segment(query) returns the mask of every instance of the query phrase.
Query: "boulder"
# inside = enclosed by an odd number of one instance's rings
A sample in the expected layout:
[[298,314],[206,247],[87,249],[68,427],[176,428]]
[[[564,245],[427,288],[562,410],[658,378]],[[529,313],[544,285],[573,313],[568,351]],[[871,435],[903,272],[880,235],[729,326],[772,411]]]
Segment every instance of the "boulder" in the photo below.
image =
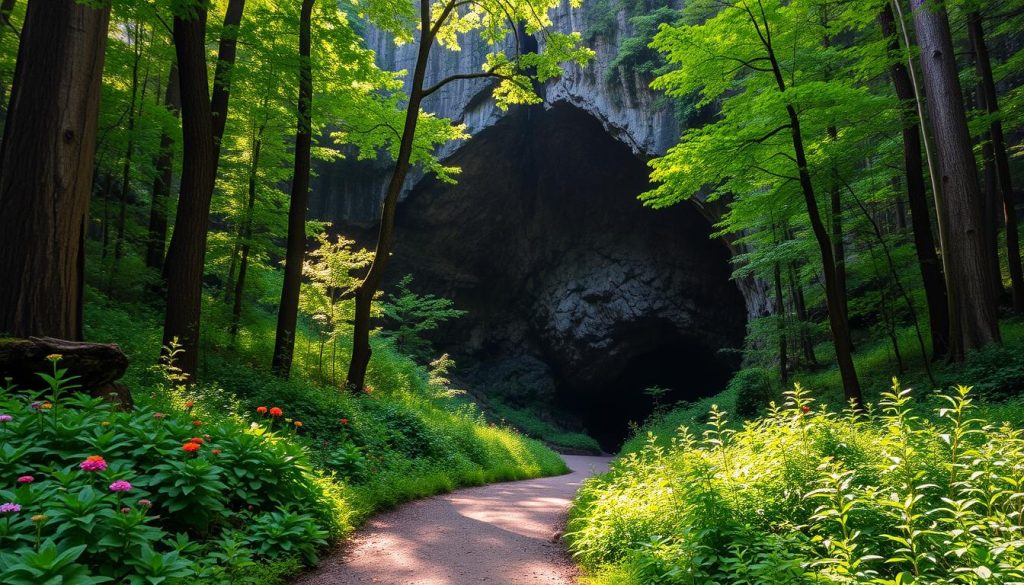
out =
[[60,355],[59,367],[68,369],[67,376],[76,378],[69,384],[75,385],[77,390],[88,392],[92,395],[108,399],[124,408],[130,408],[132,404],[131,393],[122,385],[115,382],[124,375],[129,363],[128,358],[117,344],[107,344],[71,341],[47,337],[31,337],[27,339],[0,339],[0,380],[4,380],[4,385],[30,389],[44,389],[49,386],[38,374],[52,372],[53,366],[49,356]]

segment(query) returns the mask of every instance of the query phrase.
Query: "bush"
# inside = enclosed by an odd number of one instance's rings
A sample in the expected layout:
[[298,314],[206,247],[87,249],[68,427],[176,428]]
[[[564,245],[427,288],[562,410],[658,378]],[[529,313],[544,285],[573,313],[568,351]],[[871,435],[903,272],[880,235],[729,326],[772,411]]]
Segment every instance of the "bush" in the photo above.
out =
[[146,406],[120,413],[105,401],[74,393],[55,356],[50,391],[45,394],[5,389],[0,400],[0,517],[0,548],[10,553],[0,556],[0,583],[94,583],[99,582],[192,583],[214,577],[210,567],[218,564],[224,572],[251,566],[255,560],[270,562],[295,555],[310,563],[327,534],[345,532],[343,504],[325,490],[324,482],[316,477],[302,448],[268,431],[228,418],[218,421],[201,419],[196,409],[158,411]]
[[775,397],[771,385],[771,378],[769,372],[762,368],[746,368],[736,373],[729,383],[727,389],[736,395],[735,411],[737,415],[746,418],[754,417],[765,409]]
[[731,429],[724,412],[713,408],[707,429],[699,440],[683,426],[667,448],[650,436],[647,447],[616,460],[609,474],[586,481],[574,503],[566,536],[576,557],[597,574],[596,583],[786,583],[872,583],[877,584],[1006,583],[1024,580],[1024,550],[1020,545],[1020,503],[1024,496],[1024,433],[1001,422],[980,420],[968,387],[943,397],[934,417],[919,417],[910,407],[910,392],[895,386],[874,409],[836,413],[812,408],[812,399],[798,386],[786,395],[786,404],[738,430]]

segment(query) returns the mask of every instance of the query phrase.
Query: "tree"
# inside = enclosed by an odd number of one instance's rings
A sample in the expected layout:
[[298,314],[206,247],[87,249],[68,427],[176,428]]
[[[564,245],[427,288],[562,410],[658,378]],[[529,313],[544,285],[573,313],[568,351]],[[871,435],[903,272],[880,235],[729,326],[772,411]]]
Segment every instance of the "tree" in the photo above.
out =
[[[904,179],[911,216],[911,227],[928,310],[932,344],[932,352],[934,359],[945,355],[948,349],[949,319],[945,286],[931,226],[931,218],[924,179],[920,121],[915,112],[915,96],[913,82],[900,56],[894,56],[890,58],[889,75],[896,97],[900,102],[901,112]],[[887,47],[890,52],[899,54],[900,46],[894,24],[894,17],[890,6],[887,2],[877,18],[883,37],[887,39]]]
[[274,352],[272,360],[272,369],[277,375],[287,378],[290,372],[294,346],[300,288],[306,241],[306,209],[308,205],[312,136],[311,115],[313,87],[310,58],[311,50],[311,24],[313,0],[303,0],[300,18],[299,49],[299,83],[294,165],[289,212],[284,279],[279,307]]
[[[346,382],[349,390],[357,392],[363,389],[372,351],[370,344],[371,303],[380,285],[394,246],[394,225],[399,196],[414,160],[413,155],[422,100],[449,84],[458,80],[487,78],[497,80],[493,95],[503,109],[510,104],[535,104],[541,101],[534,91],[533,80],[543,82],[561,74],[560,62],[584,65],[593,55],[593,51],[580,46],[581,35],[556,33],[548,30],[551,24],[548,12],[561,4],[558,0],[483,0],[472,2],[457,0],[419,0],[416,7],[402,0],[379,0],[370,5],[369,17],[404,42],[416,42],[416,61],[408,85],[405,119],[391,177],[385,192],[377,241],[373,261],[365,277],[356,290],[352,356]],[[459,50],[459,35],[478,31],[489,46],[501,46],[512,36],[516,50],[512,58],[503,51],[489,52],[481,71],[456,73],[426,86],[426,70],[434,43],[451,50]],[[542,36],[544,52],[519,53],[519,48],[523,46],[522,34]],[[574,7],[579,5],[579,0],[571,0]]]
[[219,162],[221,145],[227,120],[228,106],[231,88],[231,78],[236,59],[239,28],[242,18],[246,0],[229,0],[226,10],[220,39],[211,100],[212,129],[214,144],[213,163],[215,173]]
[[961,362],[966,351],[1000,341],[995,291],[991,290],[991,264],[986,261],[984,235],[981,213],[982,201],[977,172],[946,11],[941,0],[910,0],[922,68],[924,91],[926,95],[930,125],[936,149],[940,188],[939,222],[948,235],[948,241],[943,243],[943,261],[949,301],[950,341],[949,359]]
[[998,101],[991,63],[980,12],[974,11],[967,15],[969,37],[974,53],[976,70],[979,81],[979,96],[985,111],[992,117],[988,127],[988,138],[994,164],[994,168],[1003,209],[1008,267],[1011,280],[1012,297],[1014,310],[1019,313],[1024,312],[1024,272],[1022,268],[1015,201],[1005,139],[1000,114]]
[[397,285],[397,294],[389,295],[382,308],[384,316],[392,327],[385,334],[393,340],[397,349],[422,361],[431,359],[431,344],[424,336],[430,332],[436,330],[443,322],[463,316],[466,312],[456,308],[452,300],[430,294],[422,295],[413,292],[410,287],[414,278],[410,274],[403,277]]
[[100,91],[110,10],[109,5],[87,6],[73,0],[34,0],[28,4],[0,153],[0,282],[0,331],[15,336],[43,335],[81,340],[85,222],[91,193]]
[[[155,175],[151,192],[151,204],[146,251],[146,266],[162,272],[163,267],[167,228],[168,207],[172,181],[175,139],[172,134],[172,130],[164,126],[161,131],[158,157],[155,163]],[[178,70],[176,62],[172,62],[169,69],[167,86],[164,101],[164,106],[176,122],[180,109],[180,91]]]
[[203,4],[187,3],[179,6],[174,16],[173,33],[180,82],[181,114],[183,133],[183,161],[181,185],[174,229],[165,261],[164,276],[168,288],[162,346],[168,348],[176,338],[183,351],[177,364],[187,378],[194,379],[197,370],[203,273],[210,208],[215,176],[211,109],[205,50],[206,11]]
[[[641,198],[649,205],[662,208],[686,200],[710,185],[713,198],[725,193],[774,192],[777,197],[799,194],[818,253],[832,338],[846,398],[858,404],[863,400],[852,356],[852,345],[833,245],[820,210],[813,175],[829,176],[834,161],[816,159],[813,170],[806,145],[813,144],[812,152],[837,148],[827,129],[843,121],[849,128],[859,112],[878,107],[871,95],[847,81],[830,79],[826,69],[831,50],[821,46],[822,34],[807,23],[821,22],[814,2],[759,1],[755,5],[743,0],[724,6],[710,1],[691,5],[691,14],[700,12],[701,24],[664,26],[653,43],[676,68],[655,80],[653,86],[680,98],[700,91],[700,107],[721,100],[721,114],[713,124],[686,131],[681,139],[664,157],[654,160],[652,178],[662,184]],[[821,113],[816,119],[804,112]]]

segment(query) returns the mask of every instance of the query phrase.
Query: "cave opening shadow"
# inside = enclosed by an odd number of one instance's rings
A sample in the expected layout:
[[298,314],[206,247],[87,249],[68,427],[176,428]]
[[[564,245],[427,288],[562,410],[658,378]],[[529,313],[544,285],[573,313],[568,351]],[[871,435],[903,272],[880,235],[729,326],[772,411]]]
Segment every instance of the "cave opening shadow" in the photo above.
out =
[[[666,411],[681,402],[690,402],[722,392],[736,368],[730,359],[717,355],[704,344],[682,336],[663,340],[654,348],[631,357],[618,374],[587,388],[563,388],[559,395],[559,406],[577,415],[586,432],[594,438],[606,452],[617,452],[638,426],[648,420],[656,411]],[[651,392],[652,388],[660,388],[661,392]]]

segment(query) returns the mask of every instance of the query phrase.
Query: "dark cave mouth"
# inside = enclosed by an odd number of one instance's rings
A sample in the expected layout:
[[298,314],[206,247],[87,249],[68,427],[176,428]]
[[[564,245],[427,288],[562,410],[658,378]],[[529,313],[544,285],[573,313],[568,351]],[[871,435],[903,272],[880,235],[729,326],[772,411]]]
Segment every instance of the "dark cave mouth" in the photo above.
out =
[[[633,432],[634,425],[641,425],[658,409],[668,409],[680,402],[690,402],[721,392],[737,368],[733,362],[693,339],[679,338],[666,340],[656,347],[628,358],[619,372],[584,388],[575,388],[564,383],[560,384],[559,407],[577,416],[584,432],[592,437],[608,452],[616,453]],[[648,390],[655,387],[663,390],[656,395]]]

